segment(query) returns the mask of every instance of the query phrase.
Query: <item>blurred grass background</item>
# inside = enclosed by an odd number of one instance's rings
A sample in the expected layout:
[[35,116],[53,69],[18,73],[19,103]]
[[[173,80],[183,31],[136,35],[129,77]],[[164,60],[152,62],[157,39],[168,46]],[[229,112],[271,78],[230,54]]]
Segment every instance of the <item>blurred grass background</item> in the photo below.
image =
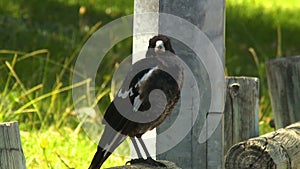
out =
[[[133,13],[133,0],[117,0],[113,1],[99,0],[46,0],[42,1],[36,0],[0,0],[0,121],[20,121],[21,135],[28,168],[87,168],[95,150],[95,144],[80,130],[80,125],[73,108],[71,91],[75,86],[87,85],[89,81],[84,81],[78,84],[72,85],[72,69],[77,56],[83,44],[94,31],[109,22],[120,17]],[[255,76],[260,78],[260,132],[265,133],[272,130],[268,124],[272,116],[269,94],[267,88],[265,69],[265,61],[273,58],[300,55],[299,41],[300,37],[300,1],[296,0],[226,0],[226,71],[228,75],[237,76]],[[97,83],[102,84],[95,90],[100,101],[99,108],[104,111],[110,100],[109,92],[110,88],[111,72],[117,68],[122,59],[131,53],[131,38],[123,41],[110,50],[102,64],[102,70],[97,77]],[[114,155],[105,163],[104,167],[124,164],[126,157]],[[129,153],[125,145],[120,150]]]

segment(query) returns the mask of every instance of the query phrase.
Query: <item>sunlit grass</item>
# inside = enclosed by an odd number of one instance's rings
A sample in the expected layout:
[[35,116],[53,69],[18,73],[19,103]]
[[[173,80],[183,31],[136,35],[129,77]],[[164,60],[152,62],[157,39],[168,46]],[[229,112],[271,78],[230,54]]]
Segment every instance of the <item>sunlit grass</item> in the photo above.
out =
[[[233,7],[237,11],[241,11],[240,14],[241,15],[249,18],[254,17],[261,17],[256,19],[259,20],[263,20],[266,22],[272,23],[271,27],[277,27],[278,25],[285,24],[290,24],[290,26],[294,25],[300,26],[300,23],[298,22],[299,14],[300,5],[300,1],[298,0],[227,0],[226,3],[229,14]],[[256,31],[259,31],[259,27],[258,30]]]
[[[72,84],[73,66],[76,58],[82,46],[92,33],[108,22],[121,16],[131,14],[133,10],[133,0],[118,0],[114,1],[100,0],[85,0],[81,1],[71,0],[37,1],[39,0],[22,1],[0,0],[0,73],[0,121],[19,121],[24,152],[26,159],[27,168],[87,168],[96,150],[96,145],[85,133],[81,132],[80,123],[75,114],[72,97],[72,89],[82,85],[88,85],[88,79],[77,84]],[[269,124],[272,114],[267,88],[264,62],[269,59],[283,56],[299,54],[300,24],[300,0],[226,0],[227,23],[226,28],[226,64],[229,75],[258,76],[261,82],[260,113],[260,130],[261,134],[271,131]],[[111,73],[117,63],[131,51],[131,43],[130,39],[124,43],[116,45],[110,52],[109,58],[103,65],[106,72],[99,74],[100,82],[96,93],[97,101],[91,107],[98,105],[102,112],[109,103],[110,83]],[[113,155],[105,162],[104,167],[109,167],[124,164],[126,160],[125,156]],[[128,144],[123,144],[119,150],[123,154],[129,154]],[[86,8],[84,13],[79,11],[80,7]],[[57,9],[54,13],[51,9]]]
[[[67,0],[41,1],[37,0],[23,1],[12,1],[0,0],[0,86],[0,121],[18,121],[21,129],[22,144],[26,160],[27,168],[87,168],[97,148],[96,144],[90,140],[89,136],[82,132],[81,123],[77,117],[72,97],[72,89],[83,86],[89,87],[90,79],[84,79],[76,84],[72,84],[72,79],[74,72],[73,68],[76,58],[82,47],[89,37],[103,25],[121,16],[133,13],[133,0],[125,0],[111,1],[101,0],[97,1],[91,0]],[[103,69],[97,76],[97,85],[95,89],[96,100],[90,103],[92,108],[98,105],[102,112],[108,106],[109,100],[111,72],[115,69],[115,64],[127,56],[131,50],[131,38],[115,46],[110,52],[108,58],[101,65]],[[111,167],[117,165],[124,165],[125,157],[117,154],[129,154],[128,142],[126,142],[105,162],[104,167]],[[85,10],[80,12],[80,8]]]
[[228,0],[225,2],[229,5],[241,5],[246,4],[250,6],[251,8],[255,7],[254,8],[262,7],[266,9],[266,10],[273,11],[278,9],[279,8],[283,10],[292,10],[299,9],[300,7],[300,1],[298,0]]
[[[44,84],[47,81],[42,81],[35,86],[29,88],[20,78],[17,71],[15,70],[15,66],[22,63],[25,59],[38,59],[40,54],[45,54],[49,56],[49,52],[46,50],[35,51],[30,53],[19,52],[6,50],[0,50],[0,54],[12,55],[14,59],[5,61],[1,68],[3,70],[7,70],[7,75],[1,78],[5,80],[5,85],[0,91],[0,121],[19,121],[21,130],[22,142],[23,145],[27,168],[87,168],[98,146],[88,138],[89,137],[81,132],[81,126],[74,110],[74,106],[72,100],[72,90],[77,87],[90,85],[90,78],[77,83],[73,84],[72,83],[64,85],[61,83],[61,79],[58,78],[51,91],[44,89]],[[117,165],[123,165],[125,162],[125,156],[123,156],[113,154],[104,165],[104,167],[109,167]],[[96,106],[100,100],[110,92],[105,84],[97,88],[95,102],[90,106]],[[116,151],[121,151],[123,155],[127,153],[128,157],[128,145],[124,144]],[[68,66],[56,64],[57,67],[62,67],[66,71],[73,71]],[[45,69],[50,69],[50,59],[46,59],[49,63]]]
[[[48,83],[44,80],[48,74],[44,71],[50,67],[44,67],[40,73],[44,74],[44,78],[34,86],[28,87],[24,81],[20,77],[19,73],[14,69],[18,64],[22,64],[22,60],[35,59],[41,54],[47,54],[45,61],[49,61],[49,52],[46,50],[39,50],[42,52],[36,51],[28,54],[26,53],[21,55],[17,53],[13,53],[13,59],[10,61],[5,61],[3,65],[1,65],[1,69],[6,71],[9,73],[6,75],[1,77],[4,82],[4,88],[0,90],[1,94],[0,96],[1,100],[0,105],[0,113],[2,114],[0,117],[0,121],[6,121],[17,120],[21,122],[25,122],[26,126],[21,123],[21,127],[34,128],[39,129],[53,124],[53,120],[57,122],[62,121],[60,120],[67,121],[66,118],[72,116],[70,113],[73,106],[71,100],[71,93],[72,89],[80,86],[87,85],[91,82],[89,79],[83,81],[76,84],[62,85],[61,79],[57,78],[56,83],[51,91],[44,89],[45,83]],[[0,51],[4,53],[11,53],[8,51]],[[64,116],[64,113],[68,113],[68,116]],[[64,67],[67,69],[67,66]],[[12,53],[15,51],[11,51]],[[59,123],[60,125],[63,123]]]
[[[74,168],[78,169],[85,168],[87,169],[96,150],[97,145],[88,138],[88,136],[83,133],[75,133],[71,128],[65,128],[57,129],[50,127],[49,129],[40,131],[21,131],[21,139],[24,152],[26,160],[26,167],[32,169],[36,168],[53,169],[63,169]],[[104,164],[103,166],[104,168],[111,167],[118,165],[124,165],[128,157],[128,153],[126,157],[124,154],[121,156],[117,154],[112,154]],[[122,144],[119,149],[126,152],[127,146],[126,144]]]

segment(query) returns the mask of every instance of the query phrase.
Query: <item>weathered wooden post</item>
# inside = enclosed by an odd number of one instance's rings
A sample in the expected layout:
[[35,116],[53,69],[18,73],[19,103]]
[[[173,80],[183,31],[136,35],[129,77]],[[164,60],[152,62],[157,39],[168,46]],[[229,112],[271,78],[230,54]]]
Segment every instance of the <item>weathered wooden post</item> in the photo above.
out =
[[[145,57],[149,41],[149,39],[158,34],[158,15],[144,15],[142,14],[151,12],[154,13],[158,13],[158,1],[160,0],[148,0],[144,1],[136,0],[134,2],[134,7],[133,40],[133,48],[132,63],[134,63],[139,60],[144,58]],[[156,154],[156,143],[151,140],[145,139],[144,141],[148,148],[149,152],[151,155]],[[143,138],[151,137],[155,137],[156,133],[156,129],[152,129],[154,130],[148,132],[144,134]],[[131,157],[135,158],[136,157],[137,157],[135,150],[131,144]]]
[[268,84],[270,92],[272,108],[274,113],[275,123],[276,128],[281,128],[295,122],[300,121],[300,112],[299,114],[300,106],[300,55],[295,57],[289,57],[276,59],[266,62],[266,68],[267,72]]
[[300,121],[287,127],[264,135],[241,142],[231,147],[227,154],[225,162],[225,168],[228,169],[254,168],[261,169],[299,169],[300,167]]
[[[225,82],[220,79],[218,85],[216,81],[210,81],[214,76],[208,69],[223,69],[224,63],[224,11],[225,5],[224,0],[191,0],[187,1],[175,0],[146,0],[148,1],[135,0],[135,14],[139,14],[147,12],[156,12],[158,15],[150,15],[146,17],[143,15],[134,15],[134,29],[133,50],[135,54],[139,50],[145,50],[148,39],[155,34],[165,34],[171,38],[173,46],[177,55],[186,63],[187,67],[191,69],[194,77],[188,76],[185,77],[186,84],[183,90],[187,92],[182,95],[181,99],[191,104],[183,106],[184,114],[180,114],[179,108],[160,126],[157,129],[157,135],[156,144],[149,142],[148,146],[158,154],[157,159],[167,160],[175,162],[180,167],[187,169],[197,168],[208,169],[213,169],[222,168],[223,148],[222,140],[223,135],[222,122],[221,123],[223,109],[224,101],[223,86]],[[177,123],[181,124],[182,128],[191,128],[187,131],[183,130],[161,136],[167,129],[172,129],[172,124]],[[210,57],[212,51],[206,50],[211,48],[210,43],[214,48],[217,56],[221,64],[218,66],[213,66],[218,64],[213,61],[207,64],[207,57]],[[170,149],[166,148],[175,142],[172,138],[177,137],[176,134],[186,136]],[[201,30],[207,40],[199,39],[199,33],[197,29]],[[193,25],[193,30],[186,30],[186,21]],[[200,95],[200,103],[196,102],[194,95],[199,91]],[[173,16],[179,17],[179,22],[172,20]],[[200,89],[195,90],[194,80]],[[200,57],[196,54],[199,50],[203,53]],[[193,112],[196,107],[200,109],[194,114]],[[133,56],[133,62],[140,58]],[[171,16],[161,15],[157,13],[173,15]],[[214,102],[210,102],[214,96]],[[189,40],[183,42],[184,38]],[[179,24],[174,25],[175,22]],[[201,45],[197,46],[200,42]]]
[[231,146],[237,143],[259,135],[258,110],[259,112],[259,82],[258,78],[244,77],[227,77],[226,80],[227,87],[226,94],[226,98],[224,114],[224,155],[228,151]]
[[[172,26],[167,20],[161,20],[159,32],[166,32],[170,29],[177,29],[181,35],[187,37],[190,45],[180,43],[175,41],[174,47],[177,51],[177,55],[186,63],[191,70],[199,88],[201,102],[197,103],[192,96],[197,92],[191,86],[187,85],[183,90],[189,91],[184,95],[182,95],[182,100],[185,100],[191,104],[186,107],[181,117],[186,118],[190,118],[190,124],[184,123],[181,126],[186,126],[191,125],[191,130],[182,141],[170,150],[162,154],[158,155],[158,159],[166,159],[175,162],[179,166],[186,169],[194,169],[198,168],[207,169],[215,169],[222,168],[222,155],[223,148],[222,139],[223,135],[222,130],[222,122],[220,122],[223,110],[217,109],[224,106],[223,84],[218,84],[209,80],[213,75],[208,70],[212,68],[216,70],[219,68],[223,69],[224,61],[224,11],[225,5],[224,0],[191,0],[187,1],[175,0],[170,1],[166,0],[159,0],[159,12],[171,14],[186,20],[202,31],[208,38],[215,48],[219,59],[223,65],[214,66],[204,62],[206,56],[214,57],[208,51],[209,46],[201,42],[199,46],[194,46],[203,39],[197,37],[197,31],[193,30],[185,30],[184,23]],[[171,125],[180,115],[176,116],[175,112],[171,118],[162,125],[158,127],[158,135]],[[157,149],[163,148],[169,144],[169,140],[162,137],[158,137],[157,142]],[[199,107],[199,111],[193,115],[194,103]],[[195,54],[195,48],[200,50],[201,56]],[[220,85],[216,88],[211,88],[211,85]],[[217,91],[219,95],[217,96],[212,93]],[[191,82],[192,78],[186,81]],[[218,79],[223,83],[222,79]],[[214,100],[213,104],[210,100]],[[179,130],[177,134],[181,134]]]
[[18,123],[16,122],[11,122],[7,123],[0,123],[0,169],[25,169],[26,167],[25,163],[25,159],[22,148],[21,143],[19,129]]

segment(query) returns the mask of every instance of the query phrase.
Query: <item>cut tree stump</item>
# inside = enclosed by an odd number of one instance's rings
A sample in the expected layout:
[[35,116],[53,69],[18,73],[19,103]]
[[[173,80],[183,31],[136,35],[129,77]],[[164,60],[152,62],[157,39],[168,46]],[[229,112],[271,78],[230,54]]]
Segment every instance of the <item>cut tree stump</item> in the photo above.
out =
[[225,163],[225,168],[228,169],[277,169],[300,169],[300,122],[298,122],[286,127],[287,128],[279,129],[277,131],[266,134],[259,137],[253,138],[243,142],[241,142],[231,147],[226,156]]
[[26,167],[25,163],[25,159],[22,148],[21,143],[19,129],[18,122],[9,122],[7,123],[0,123],[0,169],[25,169]]
[[159,160],[157,161],[161,162],[167,166],[166,168],[159,167],[155,167],[145,164],[140,164],[128,165],[116,167],[108,168],[111,169],[182,169],[178,167],[177,167],[175,163],[168,161],[163,160]]

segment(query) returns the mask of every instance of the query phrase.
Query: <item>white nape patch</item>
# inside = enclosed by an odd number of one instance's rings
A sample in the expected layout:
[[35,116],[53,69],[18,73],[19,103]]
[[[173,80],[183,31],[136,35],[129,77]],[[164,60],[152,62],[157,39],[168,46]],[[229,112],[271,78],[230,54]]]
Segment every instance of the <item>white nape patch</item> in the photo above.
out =
[[157,42],[156,40],[155,52],[162,53],[166,52],[165,51],[165,49],[164,42],[162,40],[158,40]]
[[132,88],[131,88],[127,91],[122,92],[122,89],[120,89],[117,96],[122,98],[123,99],[127,98],[129,96],[127,95],[132,96],[133,95]]

